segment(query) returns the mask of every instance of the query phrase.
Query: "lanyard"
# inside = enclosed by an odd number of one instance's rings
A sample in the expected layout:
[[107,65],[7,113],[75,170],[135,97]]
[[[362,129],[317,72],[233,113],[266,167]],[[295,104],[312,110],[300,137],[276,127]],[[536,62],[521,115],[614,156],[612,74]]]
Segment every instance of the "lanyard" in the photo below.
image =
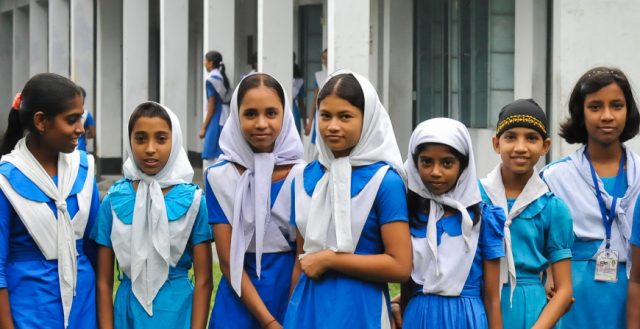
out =
[[623,150],[615,182],[611,207],[608,214],[607,212],[607,208],[603,198],[599,187],[597,175],[589,156],[588,149],[585,148],[584,154],[589,162],[591,174],[593,180],[597,198],[601,212],[601,215],[606,234],[606,249],[610,248],[611,231],[612,225],[615,218],[615,211],[618,198],[616,192],[621,188],[624,166],[626,158],[626,152]]

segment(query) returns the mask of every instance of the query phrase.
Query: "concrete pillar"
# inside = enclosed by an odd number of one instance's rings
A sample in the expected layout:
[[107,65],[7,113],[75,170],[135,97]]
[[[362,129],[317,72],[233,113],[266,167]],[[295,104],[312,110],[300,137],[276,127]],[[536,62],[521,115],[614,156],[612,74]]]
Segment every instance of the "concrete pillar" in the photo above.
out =
[[49,41],[48,36],[48,6],[47,2],[36,0],[31,0],[29,4],[29,43],[29,48],[30,76],[47,71],[49,66],[48,61],[48,45]]
[[336,0],[327,0],[327,10],[328,34],[327,38],[328,44],[328,72],[332,72],[338,69],[349,69],[364,76],[368,77],[370,63],[369,54],[371,38],[370,35],[370,0],[352,0],[348,1]]
[[55,73],[68,77],[70,76],[70,5],[69,0],[49,0],[49,18],[48,22],[49,30],[49,46],[48,50],[49,64],[49,71]]
[[[235,39],[236,35],[236,0],[205,0],[204,23],[204,52],[203,54],[211,50],[215,50],[219,52],[223,55],[223,61],[225,65],[226,73],[231,85],[234,85],[236,74],[236,60],[237,56]],[[203,75],[207,74],[203,67]],[[248,17],[244,19],[249,20],[253,18]]]
[[12,92],[15,93],[21,91],[29,76],[29,10],[28,6],[14,8],[13,13],[13,74],[12,81],[13,85]]
[[[13,22],[12,11],[7,11],[9,12],[0,13],[0,45],[4,45],[0,49],[0,76],[7,78],[3,79],[0,79],[0,100],[4,100],[5,104],[9,104],[13,100],[12,87],[12,80],[8,77],[12,77],[12,60],[13,50],[12,33],[13,27],[12,20]],[[6,131],[7,122],[6,117],[9,115],[5,112],[4,117],[0,116],[0,131]]]
[[188,71],[188,31],[189,5],[188,1],[180,0],[160,0],[160,102],[170,108],[177,116],[180,121],[182,131],[184,136],[183,141],[183,147],[187,148],[188,135],[196,133],[196,129],[187,129],[187,97]]
[[413,129],[413,51],[407,51],[413,48],[413,0],[384,0],[383,49],[383,89],[379,91],[385,107],[389,113],[393,125],[400,151],[406,156],[410,134]]
[[[71,4],[71,79],[81,86],[86,90],[87,94],[85,102],[85,108],[95,114],[94,87],[94,0],[74,0]],[[90,146],[94,143],[89,142]]]
[[97,12],[96,26],[97,30],[96,37],[96,134],[96,151],[99,174],[120,174],[122,162],[123,129],[124,129],[122,109],[123,109],[122,43],[123,31],[123,6],[122,1],[104,0],[97,0],[96,5]]
[[[287,94],[291,99],[293,75],[293,0],[258,0],[258,71],[269,73],[282,83]],[[272,19],[277,16],[279,19]]]
[[189,130],[194,130],[194,133],[190,133],[185,136],[188,147],[187,149],[190,160],[195,164],[200,164],[201,162],[199,154],[201,150],[201,140],[196,132],[199,130],[202,120],[204,93],[203,55],[204,53],[203,47],[204,41],[203,29],[204,21],[204,1],[196,0],[189,0],[189,27],[188,40],[189,44],[188,55],[188,74],[187,97],[188,116],[186,124]]
[[546,9],[546,2],[542,1],[528,0],[515,0],[515,33],[514,66],[514,98],[532,98],[542,106],[544,106],[546,99],[546,68],[547,64],[546,57],[547,44],[546,39]]
[[[149,52],[149,0],[128,1],[124,0],[123,5],[122,61],[123,73],[122,79],[123,83],[122,89],[123,95],[123,109],[122,113],[123,123],[123,129],[127,129],[128,120],[130,115],[136,106],[142,102],[148,100],[149,94],[149,68],[148,64]],[[128,142],[123,139],[123,143]]]

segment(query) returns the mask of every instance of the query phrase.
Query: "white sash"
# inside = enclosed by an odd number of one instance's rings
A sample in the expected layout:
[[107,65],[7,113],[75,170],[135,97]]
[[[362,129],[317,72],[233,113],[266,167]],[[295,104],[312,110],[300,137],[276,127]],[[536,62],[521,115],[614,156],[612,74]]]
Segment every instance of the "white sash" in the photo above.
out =
[[[338,239],[347,232],[337,230],[333,216],[330,222],[324,223],[316,223],[311,228],[309,214],[312,196],[309,196],[304,188],[304,183],[303,170],[296,175],[295,184],[295,215],[296,225],[301,234],[305,239],[304,250],[305,254],[301,256],[328,249],[338,251]],[[378,169],[376,173],[359,193],[351,199],[351,204],[357,204],[359,207],[350,207],[351,212],[350,235],[349,237],[353,242],[351,250],[339,250],[342,252],[354,252],[365,224],[374,202],[381,183],[390,167],[387,164]],[[323,175],[318,184],[324,180],[328,180],[330,175],[328,171]],[[310,232],[311,229],[317,229],[317,232]],[[317,187],[314,191],[314,197],[318,190]]]
[[504,230],[504,235],[505,257],[501,259],[500,278],[501,284],[509,283],[511,291],[510,296],[511,303],[516,284],[516,277],[515,262],[513,256],[511,234],[509,228],[513,220],[523,212],[529,205],[548,192],[549,188],[539,176],[537,169],[533,167],[533,174],[509,211],[505,190],[501,174],[501,165],[499,164],[488,175],[485,179],[481,179],[481,183],[486,193],[493,205],[501,207],[507,215]]
[[[76,265],[71,268],[65,265],[58,256],[59,242],[59,236],[70,239],[72,238],[59,233],[59,226],[63,221],[62,217],[57,219],[55,215],[46,203],[29,200],[16,192],[4,175],[0,175],[0,187],[42,253],[47,260],[58,260],[58,266],[59,276],[63,277],[65,282],[73,282],[73,285],[63,283],[62,279],[59,283],[65,323],[65,328],[68,324],[68,320],[75,294],[75,283],[77,279],[77,259],[73,260]],[[73,240],[67,242],[73,245],[73,251],[76,258],[78,254],[75,245],[75,240],[83,238],[90,211],[94,185],[94,161],[92,156],[87,154],[88,169],[83,188],[77,195],[78,211],[71,221]],[[79,157],[79,152],[75,151],[71,156]]]
[[428,245],[428,238],[422,238],[412,237],[413,255],[413,265],[412,278],[414,282],[423,286],[423,293],[428,294],[435,294],[443,296],[459,296],[467,279],[474,259],[476,254],[482,221],[482,215],[479,213],[475,216],[480,219],[472,228],[469,238],[469,250],[463,235],[451,237],[444,231],[441,237],[441,242],[438,247],[437,267],[433,264],[434,256]]
[[[605,231],[598,202],[595,195],[595,188],[590,170],[589,163],[584,154],[585,147],[583,146],[569,156],[568,160],[558,162],[550,165],[543,170],[543,177],[552,192],[562,199],[569,206],[573,220],[574,233],[578,238],[590,240],[595,239],[603,239],[600,248],[604,248]],[[628,276],[631,265],[629,241],[636,200],[640,195],[640,157],[626,147],[623,148],[626,153],[626,170],[628,187],[624,197],[618,199],[616,210],[616,218],[612,226],[611,237],[611,248],[619,252],[619,262],[626,262]],[[604,201],[608,208],[611,206],[613,198],[605,190],[602,181],[598,177],[598,182]]]
[[325,70],[315,71],[315,79],[318,86],[318,90],[321,90],[326,81],[327,77],[327,73]]
[[[239,282],[242,276],[244,263],[244,253],[249,252],[260,254],[292,251],[290,243],[296,240],[295,228],[290,225],[291,201],[291,182],[296,173],[304,168],[304,164],[297,164],[292,167],[281,188],[276,199],[270,210],[270,215],[264,226],[262,245],[257,246],[256,226],[240,221],[239,226],[232,229],[242,229],[244,246],[239,246],[241,253],[236,254],[229,257],[238,257],[231,263],[235,265],[230,268],[230,276]],[[232,220],[234,216],[234,205],[237,189],[229,187],[237,187],[241,176],[233,163],[229,162],[223,165],[212,167],[208,170],[207,180],[229,223],[233,226]],[[261,261],[257,256],[256,260],[257,266]],[[232,244],[242,242],[231,240]],[[239,296],[241,291],[236,291]]]
[[[197,216],[200,208],[202,193],[200,189],[195,189],[193,196],[193,201],[188,210],[181,218],[169,222],[170,257],[169,260],[171,267],[175,267],[183,254],[190,236]],[[118,261],[119,266],[130,279],[131,277],[131,270],[132,224],[126,224],[120,220],[112,206],[112,228],[110,236],[114,252]],[[139,302],[146,309],[152,310],[148,315],[153,315],[152,303],[155,295],[150,299],[146,301],[134,294]]]
[[294,100],[293,104],[295,105],[293,106],[297,106],[295,100],[297,98],[298,94],[304,83],[304,79],[300,78],[294,78],[293,81],[292,97]]

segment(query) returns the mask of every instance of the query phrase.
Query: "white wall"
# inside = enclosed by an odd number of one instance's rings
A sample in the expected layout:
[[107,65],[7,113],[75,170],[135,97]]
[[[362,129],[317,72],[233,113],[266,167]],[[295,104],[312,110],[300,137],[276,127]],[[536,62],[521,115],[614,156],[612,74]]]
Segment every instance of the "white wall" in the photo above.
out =
[[[637,16],[640,11],[640,2],[633,0],[604,0],[587,2],[578,0],[558,0],[553,2],[553,43],[552,108],[553,136],[557,142],[552,149],[552,156],[555,160],[573,151],[576,147],[561,141],[557,135],[559,124],[568,117],[568,101],[574,85],[581,75],[591,68],[602,65],[619,67],[631,81],[637,100],[640,90],[640,67],[638,60],[640,45],[638,34],[640,30],[640,21]],[[628,143],[634,151],[640,152],[640,141],[636,138]]]

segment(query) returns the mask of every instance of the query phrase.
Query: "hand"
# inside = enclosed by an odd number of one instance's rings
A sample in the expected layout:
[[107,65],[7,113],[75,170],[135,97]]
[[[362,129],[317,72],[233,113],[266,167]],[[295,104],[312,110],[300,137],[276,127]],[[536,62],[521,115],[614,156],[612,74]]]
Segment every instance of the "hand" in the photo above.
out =
[[391,323],[392,324],[391,328],[394,329],[401,329],[403,325],[402,311],[399,303],[397,302],[393,302],[389,305],[391,305],[391,312],[392,316]]
[[309,118],[305,121],[304,130],[304,132],[306,136],[310,136],[308,135],[312,132],[311,131],[313,120]]
[[300,261],[300,265],[302,270],[309,278],[314,279],[319,279],[326,271],[330,269],[330,265],[332,258],[336,255],[334,251],[328,250],[324,250],[312,254],[308,254],[303,257]]
[[205,137],[206,131],[205,127],[203,127],[205,126],[201,127],[199,134],[200,139],[203,139]]
[[555,296],[556,291],[553,280],[551,277],[547,276],[547,279],[544,286],[548,302],[549,301]]

